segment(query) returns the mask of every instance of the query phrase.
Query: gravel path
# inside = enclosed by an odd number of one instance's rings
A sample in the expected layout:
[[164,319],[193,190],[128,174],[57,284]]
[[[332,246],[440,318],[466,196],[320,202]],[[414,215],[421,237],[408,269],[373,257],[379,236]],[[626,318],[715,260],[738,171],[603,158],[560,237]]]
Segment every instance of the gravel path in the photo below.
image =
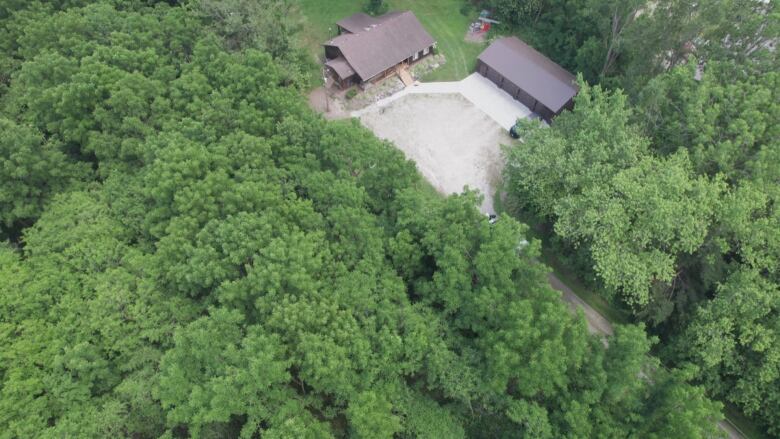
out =
[[440,82],[418,83],[388,97],[380,100],[370,106],[352,113],[352,117],[360,117],[379,108],[388,106],[395,101],[414,94],[460,94],[469,101],[477,108],[495,121],[498,125],[507,130],[513,126],[518,119],[525,118],[531,115],[531,111],[520,102],[512,98],[488,79],[477,73],[474,73],[463,80],[454,82]]
[[492,119],[460,94],[453,93],[431,94],[414,93],[404,95],[382,105],[375,105],[360,114],[361,122],[368,127],[380,138],[392,141],[410,159],[414,161],[422,174],[437,190],[445,195],[462,192],[465,186],[479,190],[484,196],[481,211],[493,213],[493,196],[497,187],[503,165],[500,145],[512,142],[507,132]]

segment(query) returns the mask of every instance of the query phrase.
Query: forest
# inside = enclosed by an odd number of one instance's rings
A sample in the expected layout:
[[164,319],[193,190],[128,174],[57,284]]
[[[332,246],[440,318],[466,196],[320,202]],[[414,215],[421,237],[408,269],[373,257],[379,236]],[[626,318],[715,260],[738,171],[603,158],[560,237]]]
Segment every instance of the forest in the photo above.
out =
[[[0,6],[0,438],[343,438],[717,438],[725,399],[764,423],[772,434],[780,434],[780,330],[778,280],[778,76],[773,51],[745,48],[735,32],[707,27],[736,39],[724,53],[713,53],[699,80],[696,63],[670,62],[663,72],[648,68],[646,84],[629,71],[645,68],[617,53],[605,71],[583,69],[582,89],[573,112],[562,115],[549,130],[526,125],[525,148],[507,150],[510,196],[517,196],[559,235],[560,251],[615,300],[635,312],[636,323],[619,326],[607,341],[589,334],[582,314],[572,314],[546,280],[549,268],[539,261],[541,241],[529,238],[529,227],[507,216],[492,225],[476,208],[480,195],[469,191],[445,198],[433,191],[399,150],[353,121],[326,121],[306,104],[311,59],[295,40],[306,29],[292,0],[245,0],[9,0]],[[559,3],[494,1],[496,10],[520,20],[529,13],[540,28],[556,23]],[[554,54],[562,64],[594,55],[601,35],[577,35],[577,44]],[[770,9],[744,20],[771,37],[777,13]],[[666,369],[649,353],[659,352],[673,367]]]
[[692,372],[695,382],[705,386],[709,395],[736,406],[776,437],[780,437],[780,196],[780,69],[775,46],[780,36],[780,16],[773,2],[743,0],[698,2],[662,1],[651,14],[641,14],[645,1],[549,1],[519,2],[496,0],[492,2],[508,23],[534,23],[525,32],[535,45],[580,75],[581,87],[574,110],[561,116],[546,130],[526,123],[524,145],[507,151],[509,161],[504,174],[519,209],[544,226],[561,257],[614,303],[627,310],[661,341],[654,349],[666,363]]

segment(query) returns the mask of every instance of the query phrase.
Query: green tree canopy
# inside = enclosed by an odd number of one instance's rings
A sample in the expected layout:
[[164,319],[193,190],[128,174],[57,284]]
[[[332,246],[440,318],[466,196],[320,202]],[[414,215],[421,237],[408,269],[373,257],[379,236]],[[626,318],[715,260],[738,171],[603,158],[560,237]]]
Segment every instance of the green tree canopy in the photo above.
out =
[[[295,36],[252,27],[295,11],[290,2],[130,2],[107,0],[83,5],[79,2],[5,4],[0,11],[1,30],[15,39],[1,48],[12,68],[0,101],[3,180],[14,180],[0,192],[2,220],[19,226],[19,239],[0,245],[0,437],[268,438],[391,437],[638,437],[658,426],[706,438],[720,409],[702,397],[699,389],[679,378],[656,390],[650,381],[632,381],[640,372],[651,343],[640,326],[619,329],[608,348],[587,330],[582,316],[570,312],[547,282],[548,269],[540,262],[540,243],[527,236],[529,228],[507,217],[492,225],[477,211],[478,197],[471,192],[444,198],[430,192],[404,154],[354,122],[328,122],[308,109],[297,82],[280,66],[296,60],[276,52]],[[648,145],[626,122],[631,114],[622,111],[606,127],[622,129],[625,147],[598,133],[607,157],[625,156],[625,166],[610,167],[606,158],[595,161],[598,174],[567,183],[584,195],[597,175],[621,175],[631,184]],[[622,101],[625,97],[594,91],[593,108]],[[694,179],[682,190],[695,192],[703,182]],[[297,16],[279,26],[289,33]],[[637,172],[667,174],[652,167]]]

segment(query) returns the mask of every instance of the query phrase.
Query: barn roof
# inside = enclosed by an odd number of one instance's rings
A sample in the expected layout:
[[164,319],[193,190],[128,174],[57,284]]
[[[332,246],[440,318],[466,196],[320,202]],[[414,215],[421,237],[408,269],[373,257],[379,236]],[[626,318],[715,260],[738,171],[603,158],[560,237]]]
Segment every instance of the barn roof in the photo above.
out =
[[478,59],[529,94],[552,111],[557,113],[577,93],[579,88],[576,84],[576,77],[516,37],[506,37],[497,40],[479,55]]
[[356,14],[337,23],[350,32],[339,36],[329,41],[324,45],[338,47],[345,59],[362,80],[367,80],[434,44],[433,38],[427,33],[413,13],[409,11],[392,12],[376,18],[361,14]]

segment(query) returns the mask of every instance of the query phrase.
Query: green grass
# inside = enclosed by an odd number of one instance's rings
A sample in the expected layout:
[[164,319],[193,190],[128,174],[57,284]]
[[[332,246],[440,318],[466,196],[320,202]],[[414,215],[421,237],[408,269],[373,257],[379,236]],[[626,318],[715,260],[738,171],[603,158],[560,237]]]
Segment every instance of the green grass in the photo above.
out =
[[299,41],[307,50],[316,62],[311,65],[310,75],[312,87],[322,86],[322,67],[321,63],[324,57],[323,43],[333,37],[337,35],[337,27],[335,23],[345,17],[362,10],[364,0],[299,0],[304,19],[303,29],[298,34]]
[[542,256],[542,260],[553,269],[553,271],[557,277],[574,291],[574,293],[608,320],[612,323],[625,324],[631,323],[631,318],[629,313],[624,310],[615,307],[611,304],[601,295],[584,285],[579,279],[577,274],[568,269],[551,249],[549,245],[543,245]]
[[466,42],[464,38],[470,22],[476,19],[476,12],[472,12],[473,16],[466,17],[459,12],[464,0],[429,0],[425,1],[413,0],[390,0],[390,9],[403,10],[412,10],[426,29],[438,43],[438,51],[446,56],[447,63],[424,78],[427,81],[450,81],[463,79],[474,71],[477,56],[484,48],[484,44]]
[[[464,37],[470,22],[477,17],[474,11],[470,17],[463,16],[459,11],[464,0],[388,0],[389,10],[411,10],[437,42],[438,52],[446,56],[446,63],[423,78],[426,81],[450,81],[463,79],[474,71],[477,56],[484,49],[484,44],[465,42]],[[300,0],[301,9],[306,21],[301,36],[301,41],[315,58],[319,60],[323,57],[322,43],[336,35],[336,21],[362,10],[364,0]]]
[[737,407],[732,404],[724,402],[724,414],[728,421],[730,421],[747,439],[769,439],[768,434],[762,431],[757,426],[755,422],[746,417]]

